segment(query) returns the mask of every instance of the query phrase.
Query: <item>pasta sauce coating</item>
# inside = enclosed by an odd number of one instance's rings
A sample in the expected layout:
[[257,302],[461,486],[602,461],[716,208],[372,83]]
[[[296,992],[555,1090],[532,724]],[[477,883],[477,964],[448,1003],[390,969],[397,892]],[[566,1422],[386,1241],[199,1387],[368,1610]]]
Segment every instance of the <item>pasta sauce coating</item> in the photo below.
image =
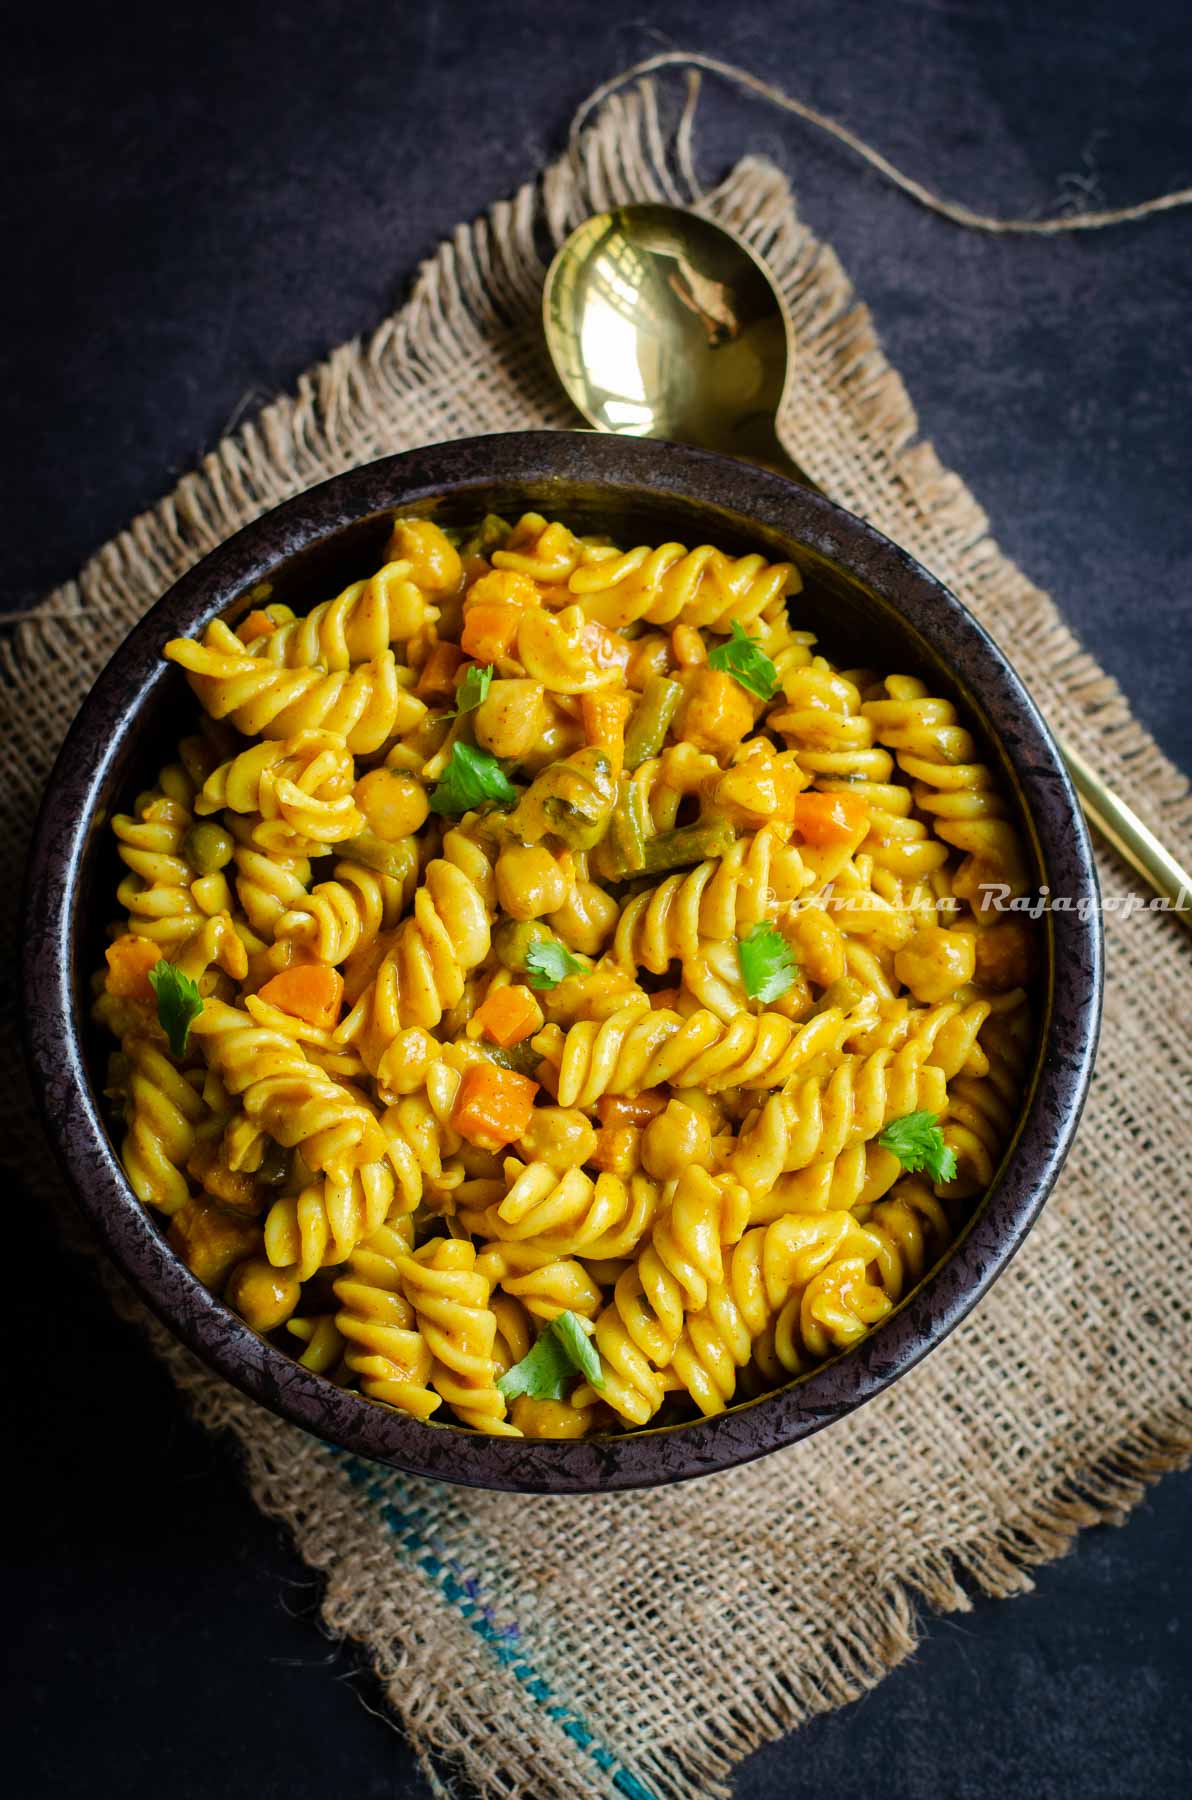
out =
[[463,531],[399,516],[380,566],[302,612],[271,602],[164,647],[195,695],[194,727],[154,785],[111,821],[122,871],[94,1015],[115,1040],[107,1082],[129,1182],[194,1273],[313,1373],[434,1427],[566,1438],[704,1416],[798,1376],[861,1339],[930,1272],[997,1173],[1031,1069],[1036,925],[1004,902],[1028,892],[1028,859],[994,768],[952,703],[912,673],[835,667],[800,623],[797,566],[680,543],[623,547],[530,512]]

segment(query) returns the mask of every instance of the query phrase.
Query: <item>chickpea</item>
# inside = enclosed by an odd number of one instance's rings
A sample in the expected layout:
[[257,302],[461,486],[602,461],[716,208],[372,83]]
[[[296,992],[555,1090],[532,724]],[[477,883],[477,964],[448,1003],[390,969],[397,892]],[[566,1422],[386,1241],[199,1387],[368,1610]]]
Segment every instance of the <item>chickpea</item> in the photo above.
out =
[[530,1124],[518,1144],[518,1152],[527,1162],[540,1161],[560,1170],[577,1167],[590,1160],[596,1145],[596,1131],[580,1109],[552,1106],[540,1106],[535,1108]]
[[972,933],[925,925],[896,954],[894,961],[895,975],[919,1001],[929,1004],[946,1000],[973,978],[976,957]]
[[234,848],[233,840],[228,832],[212,822],[197,823],[187,834],[183,843],[183,854],[200,876],[212,875],[225,867],[232,859]]
[[672,631],[671,642],[674,659],[681,668],[693,668],[707,661],[707,651],[699,631],[690,625],[679,624]]
[[976,981],[979,986],[998,992],[1006,992],[1027,982],[1033,972],[1035,943],[1030,927],[1021,919],[1006,921],[979,932],[975,937]]
[[440,1047],[422,1027],[412,1026],[398,1032],[386,1049],[376,1070],[376,1080],[383,1097],[408,1095],[417,1092],[424,1086],[431,1067],[440,1054]]
[[427,593],[451,593],[459,588],[462,577],[462,567],[459,555],[440,527],[430,520],[409,519],[397,521],[390,541],[389,558],[409,561],[412,580]]
[[676,1180],[689,1166],[706,1167],[711,1152],[711,1130],[707,1119],[688,1105],[673,1099],[645,1128],[642,1141],[642,1161],[647,1172],[657,1180]]
[[410,836],[421,828],[428,816],[429,808],[426,793],[420,782],[409,775],[385,768],[377,768],[363,776],[355,785],[354,800],[372,832],[384,841],[391,842]]
[[539,740],[547,728],[548,716],[544,701],[544,689],[540,682],[519,678],[492,680],[486,697],[472,716],[477,742],[495,756],[519,761]]
[[634,641],[630,659],[626,669],[626,683],[629,688],[640,691],[653,675],[667,675],[672,663],[670,639],[662,633],[648,633]]
[[225,1298],[252,1329],[264,1333],[277,1329],[293,1314],[300,1296],[300,1284],[286,1269],[274,1267],[263,1259],[253,1258],[238,1265],[230,1277]]
[[598,885],[587,880],[578,880],[573,885],[562,907],[550,914],[550,924],[557,934],[570,949],[581,954],[595,957],[600,954],[620,915],[620,909],[616,900]]
[[843,977],[846,971],[845,942],[836,923],[827,911],[817,906],[807,906],[794,909],[785,928],[793,943],[802,970],[809,981],[824,989]]
[[498,859],[495,872],[497,894],[502,908],[508,916],[523,921],[537,918],[561,908],[567,898],[568,886],[567,876],[554,856],[542,845],[518,845],[505,849]]
[[588,1426],[589,1414],[565,1401],[532,1398],[527,1395],[520,1395],[513,1401],[512,1422],[525,1438],[578,1439],[583,1436]]

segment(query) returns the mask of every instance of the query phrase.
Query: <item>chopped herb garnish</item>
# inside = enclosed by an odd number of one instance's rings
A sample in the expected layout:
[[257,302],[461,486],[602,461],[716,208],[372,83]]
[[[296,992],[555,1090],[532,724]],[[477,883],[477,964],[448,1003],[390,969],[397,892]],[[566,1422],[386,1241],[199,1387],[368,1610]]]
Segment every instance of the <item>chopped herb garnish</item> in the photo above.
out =
[[525,967],[531,988],[542,991],[552,989],[570,975],[584,973],[586,965],[573,956],[561,942],[552,939],[532,944],[525,954]]
[[456,691],[456,709],[449,717],[459,717],[476,709],[486,697],[493,677],[493,665],[482,667],[473,664],[468,667]]
[[798,965],[789,945],[774,925],[768,921],[755,924],[746,937],[737,939],[738,957],[746,992],[750,999],[769,1003],[781,997],[794,984]]
[[755,641],[751,640],[738,622],[732,621],[731,638],[708,653],[708,663],[711,668],[728,673],[746,690],[763,701],[770,701],[780,689],[776,666]]
[[179,1059],[185,1054],[191,1024],[201,1014],[204,1004],[197,983],[163,958],[150,969],[148,978],[155,994],[159,1021],[166,1034],[171,1054]]
[[908,1173],[925,1170],[935,1183],[953,1182],[957,1173],[956,1153],[946,1145],[936,1115],[927,1111],[916,1111],[893,1120],[878,1137],[879,1145],[894,1155]]
[[564,1400],[578,1375],[600,1390],[605,1384],[599,1358],[583,1322],[572,1312],[564,1311],[544,1329],[527,1355],[498,1380],[497,1386],[507,1401],[524,1394],[534,1399]]
[[505,807],[513,805],[519,794],[509,780],[499,761],[489,753],[457,740],[452,746],[451,756],[441,778],[430,795],[429,806],[432,811],[449,816],[460,816],[489,802]]

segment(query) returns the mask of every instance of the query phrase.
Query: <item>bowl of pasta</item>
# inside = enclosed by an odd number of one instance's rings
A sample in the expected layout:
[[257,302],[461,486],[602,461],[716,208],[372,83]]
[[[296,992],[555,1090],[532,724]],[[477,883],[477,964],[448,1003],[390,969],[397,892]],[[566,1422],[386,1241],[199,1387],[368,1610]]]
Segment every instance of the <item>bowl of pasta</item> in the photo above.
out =
[[914,1365],[976,1303],[1027,1234],[1067,1154],[1090,1076],[1099,1016],[1101,948],[1089,843],[1056,747],[1010,664],[957,599],[872,527],[779,476],[690,448],[579,433],[533,432],[427,448],[350,471],[269,513],[198,564],[153,607],[110,661],[74,724],[48,786],[31,860],[24,954],[30,1065],[54,1141],[79,1200],[116,1261],[172,1331],[248,1395],[350,1451],[434,1478],[559,1493],[658,1484],[741,1463],[831,1424]]

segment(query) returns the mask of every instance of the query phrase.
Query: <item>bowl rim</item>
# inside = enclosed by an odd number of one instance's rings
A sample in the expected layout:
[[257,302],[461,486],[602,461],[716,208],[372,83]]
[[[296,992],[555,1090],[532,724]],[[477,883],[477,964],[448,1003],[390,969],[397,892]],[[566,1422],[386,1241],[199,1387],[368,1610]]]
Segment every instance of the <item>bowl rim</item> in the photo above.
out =
[[[425,1477],[504,1491],[572,1493],[652,1486],[727,1469],[807,1437],[863,1403],[911,1369],[971,1311],[1019,1248],[1051,1190],[1074,1135],[1091,1077],[1100,1020],[1103,950],[1096,875],[1086,828],[1056,743],[1008,659],[958,598],[908,553],[857,516],[777,473],[687,446],[577,431],[528,431],[479,437],[415,449],[338,474],[262,515],[193,566],[147,611],[102,670],[71,726],[49,779],[35,828],[27,874],[23,960],[24,1026],[29,1069],[49,1136],[76,1199],[112,1258],[163,1323],[208,1365],[272,1411],[346,1451]],[[994,727],[1034,824],[1050,892],[1092,897],[1091,909],[1047,913],[1052,972],[1045,1050],[1018,1134],[980,1211],[939,1266],[866,1338],[791,1384],[708,1419],[577,1441],[499,1438],[417,1422],[312,1375],[236,1317],[185,1268],[127,1182],[86,1074],[73,980],[75,911],[82,865],[104,776],[156,682],[168,674],[159,652],[167,637],[194,631],[296,552],[370,514],[490,486],[556,480],[592,483],[630,501],[644,492],[723,511],[788,535],[876,591],[974,694],[983,710],[1008,712],[1013,724]]]

